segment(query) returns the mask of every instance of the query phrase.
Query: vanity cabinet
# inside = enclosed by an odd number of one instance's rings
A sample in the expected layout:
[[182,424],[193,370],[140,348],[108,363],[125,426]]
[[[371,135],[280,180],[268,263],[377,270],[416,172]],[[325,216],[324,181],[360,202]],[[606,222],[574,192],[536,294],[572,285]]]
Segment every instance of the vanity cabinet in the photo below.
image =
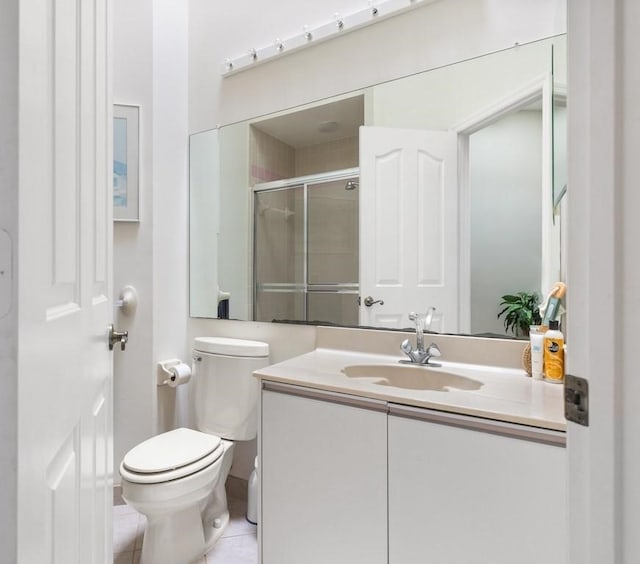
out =
[[262,381],[260,448],[261,464],[261,564],[561,564],[566,562],[565,433],[426,409],[273,382]]
[[263,386],[261,408],[261,514],[262,564],[385,564],[387,560],[387,419],[385,402],[266,382]]
[[388,423],[389,564],[467,564],[473,562],[481,564],[558,564],[566,562],[566,505],[564,433],[446,413],[390,404]]

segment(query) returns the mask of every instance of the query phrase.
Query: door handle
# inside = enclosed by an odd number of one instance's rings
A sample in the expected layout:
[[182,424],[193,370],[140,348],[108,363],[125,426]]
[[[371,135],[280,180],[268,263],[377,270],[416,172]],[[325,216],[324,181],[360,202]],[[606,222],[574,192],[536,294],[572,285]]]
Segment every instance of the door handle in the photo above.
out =
[[368,296],[364,298],[364,305],[367,307],[371,307],[375,304],[385,305],[383,300],[374,300],[372,296]]
[[108,344],[109,350],[113,350],[115,344],[120,343],[120,347],[123,352],[128,341],[128,331],[119,332],[114,330],[113,323],[109,327]]

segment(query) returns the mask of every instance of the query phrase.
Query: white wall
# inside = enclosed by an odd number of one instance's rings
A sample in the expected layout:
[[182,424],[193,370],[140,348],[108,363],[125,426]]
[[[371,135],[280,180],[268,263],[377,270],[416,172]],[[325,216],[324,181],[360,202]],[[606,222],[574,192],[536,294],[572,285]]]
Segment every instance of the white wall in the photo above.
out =
[[183,424],[180,413],[186,416],[186,407],[179,408],[187,392],[156,387],[157,361],[170,358],[180,358],[189,363],[190,353],[186,344],[188,260],[187,114],[187,6],[181,1],[142,0],[134,3],[118,0],[114,6],[114,103],[140,105],[140,223],[116,223],[114,230],[114,286],[116,293],[127,283],[137,288],[139,299],[138,309],[133,316],[116,315],[117,327],[129,330],[130,342],[125,353],[116,350],[114,357],[114,462],[116,469],[125,453],[134,445],[156,433]]
[[226,78],[220,76],[222,64],[227,57],[245,53],[253,46],[271,45],[276,37],[285,37],[298,33],[305,24],[316,25],[332,21],[334,12],[349,13],[363,8],[362,0],[328,0],[321,2],[310,0],[280,0],[266,5],[258,0],[247,0],[225,4],[224,9],[208,0],[190,0],[190,75],[190,131],[194,132],[294,106],[497,50],[566,32],[565,0],[441,0],[396,17]]
[[376,86],[371,89],[372,125],[401,128],[424,129],[452,129],[473,117],[482,114],[502,100],[513,98],[516,92],[520,92],[551,72],[551,49],[562,50],[567,42],[564,35],[494,53],[489,56],[475,58]]
[[[188,194],[188,134],[187,130],[188,108],[188,5],[182,0],[154,0],[153,27],[154,44],[153,57],[153,137],[154,141],[153,174],[154,207],[153,212],[153,329],[154,333],[153,362],[177,357],[189,363],[191,356],[186,340],[188,313],[188,219],[189,215]],[[158,431],[166,430],[183,423],[181,414],[186,413],[186,408],[178,409],[186,395],[186,390],[165,387],[158,388]]]
[[[8,298],[13,304],[6,316],[0,311],[0,373],[2,389],[0,396],[0,474],[2,481],[0,488],[0,546],[2,550],[2,561],[16,562],[17,516],[17,371],[17,326],[18,314],[16,304],[16,297],[18,275],[13,264],[12,274],[6,267],[7,256],[0,256],[5,273],[0,276],[13,277],[12,283],[1,283],[0,303],[5,303]],[[18,235],[18,121],[18,12],[19,2],[15,0],[0,0],[0,89],[0,103],[3,109],[0,113],[0,229],[12,238],[14,252],[17,251]]]
[[117,468],[124,455],[131,447],[152,435],[155,429],[156,397],[152,352],[154,331],[153,326],[153,206],[154,196],[152,170],[153,162],[153,0],[141,0],[132,3],[125,0],[117,0],[113,6],[113,68],[114,103],[140,106],[140,178],[139,223],[119,222],[114,223],[114,301],[124,285],[133,285],[138,292],[139,304],[134,315],[126,316],[118,312],[113,316],[116,329],[129,331],[129,342],[125,353],[114,349],[114,462],[118,481]]

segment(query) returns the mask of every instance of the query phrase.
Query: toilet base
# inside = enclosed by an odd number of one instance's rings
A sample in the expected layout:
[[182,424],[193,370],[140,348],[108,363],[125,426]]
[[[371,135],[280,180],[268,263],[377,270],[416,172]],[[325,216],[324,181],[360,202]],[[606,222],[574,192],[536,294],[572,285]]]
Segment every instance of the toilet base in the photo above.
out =
[[161,484],[131,484],[123,480],[123,498],[134,508],[147,517],[147,524],[143,539],[140,564],[188,564],[199,561],[213,546],[222,535],[229,521],[229,514],[225,487],[225,483],[231,466],[233,451],[233,442],[223,441],[225,451],[219,460],[211,466],[217,466],[215,480],[207,481],[204,476],[195,491],[172,500],[160,499],[164,495],[171,498],[171,489],[180,487],[180,480],[198,480],[195,474],[179,480]]
[[216,519],[216,523],[207,523],[203,524],[200,510],[196,507],[183,511],[168,518],[155,519],[147,523],[147,528],[144,535],[140,564],[175,564],[180,563],[189,564],[197,562],[211,549],[222,535],[229,521],[229,514],[227,510]]

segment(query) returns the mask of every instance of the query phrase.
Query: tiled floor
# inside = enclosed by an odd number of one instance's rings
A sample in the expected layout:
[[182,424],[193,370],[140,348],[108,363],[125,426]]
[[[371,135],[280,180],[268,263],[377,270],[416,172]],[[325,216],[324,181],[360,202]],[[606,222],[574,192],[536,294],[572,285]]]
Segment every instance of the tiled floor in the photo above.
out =
[[[230,521],[222,536],[213,548],[198,564],[257,564],[257,551],[256,526],[249,523],[245,518],[246,510],[246,501],[238,498],[229,497]],[[127,505],[115,505],[113,510],[114,540],[114,564],[139,564],[144,529],[146,519]]]

